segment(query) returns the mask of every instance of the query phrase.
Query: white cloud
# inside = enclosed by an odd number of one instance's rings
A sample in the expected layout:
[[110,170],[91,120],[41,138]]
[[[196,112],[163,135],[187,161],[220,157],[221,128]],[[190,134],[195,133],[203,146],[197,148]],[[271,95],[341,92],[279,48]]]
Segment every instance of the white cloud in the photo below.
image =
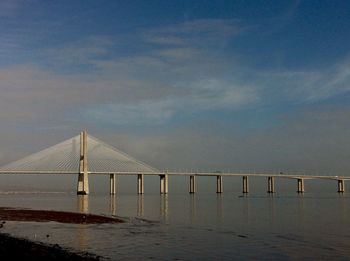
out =
[[174,108],[172,108],[172,101],[166,100],[164,101],[141,101],[137,103],[126,104],[120,103],[101,105],[96,108],[92,108],[87,112],[87,116],[92,118],[95,120],[113,125],[148,125],[161,124],[167,121],[172,117],[174,112]]
[[[49,118],[64,119],[68,117],[85,121],[113,122],[127,124],[136,124],[148,122],[164,124],[178,114],[192,112],[198,113],[213,110],[242,110],[268,104],[270,106],[281,102],[294,103],[306,103],[322,101],[349,91],[350,83],[349,63],[345,62],[326,69],[310,71],[288,71],[278,72],[272,71],[264,72],[244,66],[218,47],[223,47],[217,42],[225,42],[238,35],[245,28],[238,26],[237,21],[208,19],[189,22],[145,31],[132,37],[136,40],[131,43],[138,51],[125,55],[116,50],[118,45],[126,45],[120,37],[91,37],[72,43],[68,43],[58,48],[43,51],[48,67],[37,64],[16,66],[0,69],[0,116],[2,120],[22,122],[35,120],[44,122]],[[81,68],[87,65],[92,66],[85,70]],[[147,45],[156,41],[157,45]],[[64,74],[59,68],[64,68]]]
[[[14,126],[17,131],[23,122],[36,130],[41,129],[40,134],[48,135],[43,129],[56,126],[56,134],[67,126],[66,132],[85,125],[96,126],[122,125],[135,128],[149,124],[165,125],[178,115],[192,113],[205,113],[209,111],[220,110],[227,112],[255,108],[261,105],[317,103],[350,92],[350,66],[348,60],[325,69],[316,69],[308,71],[262,71],[239,62],[225,52],[225,42],[238,35],[242,29],[234,21],[214,20],[201,20],[150,30],[134,37],[135,41],[129,44],[138,51],[125,54],[115,49],[123,40],[111,37],[90,37],[74,43],[68,43],[58,48],[43,51],[48,68],[39,63],[0,68],[0,119],[3,126]],[[262,169],[272,166],[276,169],[296,166],[312,168],[318,164],[325,170],[328,164],[344,169],[348,166],[345,156],[349,151],[344,145],[348,139],[348,112],[339,111],[330,115],[314,113],[298,120],[286,119],[286,126],[243,135],[229,128],[225,132],[211,131],[212,126],[175,130],[168,134],[138,137],[127,135],[124,145],[131,153],[161,168],[182,165],[195,168],[201,166],[238,169],[250,166]],[[342,156],[338,158],[329,152],[338,150]],[[75,70],[86,65],[92,65],[86,70]],[[30,142],[37,144],[41,136]],[[329,137],[336,138],[332,144]],[[6,144],[4,137],[0,144]]]
[[108,54],[110,48],[112,48],[115,44],[115,39],[108,37],[88,37],[83,40],[80,40],[59,46],[52,49],[48,49],[42,52],[41,57],[43,59],[48,59],[50,64],[57,64],[61,67],[66,67],[68,68],[72,66],[79,67],[83,65],[92,64],[92,65],[102,56]]
[[127,103],[119,102],[100,105],[88,110],[88,117],[93,118],[98,121],[107,122],[114,125],[145,125],[163,124],[170,120],[175,114],[184,114],[215,110],[236,110],[241,109],[250,105],[254,105],[258,99],[258,95],[254,89],[247,87],[230,85],[217,79],[210,79],[197,82],[187,87],[187,93],[179,96],[168,96],[163,98],[152,99],[137,101],[132,101]]
[[256,104],[259,100],[259,94],[257,90],[248,86],[242,85],[236,85],[232,83],[228,83],[223,81],[219,79],[207,79],[195,83],[193,87],[193,95],[189,98],[193,103],[195,107],[203,108],[207,108],[209,110],[213,108],[230,109],[242,109],[248,105],[252,105]]
[[276,96],[275,98],[294,103],[314,103],[323,101],[346,93],[350,91],[350,63],[346,62],[342,62],[324,69],[305,71],[294,71],[272,72],[268,72],[258,73],[255,81],[255,85],[259,84],[265,87],[266,93],[273,92]]

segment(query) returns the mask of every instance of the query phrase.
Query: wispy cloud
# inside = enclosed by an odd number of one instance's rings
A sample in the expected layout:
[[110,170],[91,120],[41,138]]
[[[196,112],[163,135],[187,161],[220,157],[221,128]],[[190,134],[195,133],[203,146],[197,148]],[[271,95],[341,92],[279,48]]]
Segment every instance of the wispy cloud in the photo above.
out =
[[0,2],[0,17],[10,17],[16,15],[23,6],[23,4],[26,2],[23,0],[3,0],[1,1]]
[[150,122],[161,124],[168,122],[176,115],[191,112],[200,113],[214,110],[233,111],[256,108],[262,105],[271,105],[283,102],[298,104],[322,101],[348,92],[350,87],[349,63],[345,61],[325,69],[309,71],[263,71],[255,68],[251,68],[227,53],[221,43],[231,40],[246,29],[236,21],[208,19],[188,22],[145,30],[131,37],[136,41],[129,42],[134,52],[125,54],[122,47],[128,44],[120,36],[93,36],[40,51],[42,58],[46,57],[45,61],[9,67],[0,69],[0,86],[2,93],[0,100],[0,117],[7,120],[28,121],[34,120],[43,122],[54,115],[58,119],[70,118],[82,121],[103,122],[114,122],[121,124],[137,124]]
[[143,38],[145,42],[167,45],[187,45],[199,47],[203,47],[223,45],[231,38],[239,34],[247,28],[240,24],[239,21],[232,19],[199,19],[197,20],[187,21],[179,24],[159,27],[147,30],[143,33]]
[[128,103],[109,103],[92,108],[88,110],[88,115],[95,120],[100,121],[114,125],[132,125],[163,124],[169,121],[174,115],[181,114],[188,114],[206,111],[217,110],[223,110],[227,109],[232,110],[240,109],[249,105],[255,104],[258,98],[254,90],[248,87],[244,88],[239,86],[227,86],[227,84],[216,79],[199,82],[193,88],[188,89],[189,93],[181,96],[171,96],[164,98],[159,98],[137,101],[139,102],[132,101]]
[[40,58],[45,59],[46,56],[49,59],[48,64],[51,65],[58,65],[52,67],[59,71],[60,69],[76,67],[84,66],[89,65],[94,65],[99,58],[109,54],[109,49],[116,45],[112,38],[108,37],[91,37],[93,36],[72,42],[66,43],[60,46],[56,46],[55,48],[45,50],[40,54]]
[[[210,111],[230,113],[283,104],[290,105],[319,104],[332,98],[350,93],[350,62],[345,59],[322,69],[316,68],[305,70],[264,70],[249,66],[241,56],[238,61],[233,49],[227,50],[226,46],[247,29],[237,20],[205,19],[145,29],[129,35],[104,35],[84,37],[77,41],[66,41],[49,48],[45,46],[32,51],[33,59],[27,62],[9,66],[4,63],[0,69],[0,119],[3,126],[17,126],[7,132],[11,133],[13,129],[20,130],[26,125],[44,133],[53,126],[59,132],[79,129],[83,126],[113,126],[113,132],[120,126],[129,126],[140,129],[148,124],[165,126],[180,115],[205,114]],[[244,134],[228,125],[223,128],[210,126],[210,118],[203,128],[190,125],[182,129],[178,126],[168,133],[152,133],[138,138],[130,134],[110,137],[112,142],[118,139],[124,149],[158,167],[176,167],[180,161],[185,167],[235,168],[238,170],[247,166],[265,171],[270,166],[283,169],[298,166],[302,168],[316,168],[318,164],[327,170],[327,157],[344,171],[348,165],[348,149],[343,146],[349,138],[347,134],[349,110],[340,109],[329,113],[303,112],[295,118],[280,119],[285,125]],[[6,40],[0,42],[0,51],[7,52],[9,58],[19,50],[26,50],[22,32],[3,33]],[[16,135],[2,136],[0,142],[10,148],[7,138],[16,139]],[[37,132],[33,143],[48,141],[48,136],[43,140]],[[330,150],[338,150],[341,157],[332,156]],[[9,54],[7,48],[12,48],[13,52]],[[335,139],[326,142],[330,136]]]
[[350,63],[346,60],[340,62],[337,64],[325,69],[300,71],[264,72],[259,72],[256,81],[260,81],[260,84],[276,94],[277,94],[277,98],[294,103],[300,104],[307,103],[314,103],[323,101],[349,92],[350,90]]

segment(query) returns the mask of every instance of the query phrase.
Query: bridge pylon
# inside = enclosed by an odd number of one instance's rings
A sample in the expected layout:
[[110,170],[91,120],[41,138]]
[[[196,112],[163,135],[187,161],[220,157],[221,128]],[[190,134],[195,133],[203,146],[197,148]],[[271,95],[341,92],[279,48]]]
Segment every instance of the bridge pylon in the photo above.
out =
[[88,171],[88,163],[87,152],[88,148],[87,139],[87,132],[83,130],[80,134],[80,159],[79,172],[77,190],[77,194],[80,195],[88,195],[89,193]]

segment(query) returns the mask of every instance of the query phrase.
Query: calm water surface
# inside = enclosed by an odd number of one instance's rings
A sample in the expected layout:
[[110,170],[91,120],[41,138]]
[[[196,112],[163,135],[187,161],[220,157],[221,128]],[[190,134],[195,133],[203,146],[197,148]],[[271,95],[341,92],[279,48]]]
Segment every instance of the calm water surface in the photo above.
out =
[[350,255],[350,196],[334,193],[312,193],[269,196],[265,194],[243,197],[238,194],[226,193],[219,195],[212,193],[201,193],[194,195],[183,193],[171,193],[165,196],[157,193],[144,195],[122,194],[115,196],[92,194],[87,197],[77,196],[73,193],[25,193],[1,192],[0,197],[0,205],[4,206],[73,211],[117,216],[124,218],[127,222],[123,224],[85,225],[62,224],[54,222],[43,223],[25,222],[7,222],[2,231],[33,240],[57,244],[79,251],[88,251],[112,260],[149,259],[175,260],[252,259],[331,259],[348,260]]

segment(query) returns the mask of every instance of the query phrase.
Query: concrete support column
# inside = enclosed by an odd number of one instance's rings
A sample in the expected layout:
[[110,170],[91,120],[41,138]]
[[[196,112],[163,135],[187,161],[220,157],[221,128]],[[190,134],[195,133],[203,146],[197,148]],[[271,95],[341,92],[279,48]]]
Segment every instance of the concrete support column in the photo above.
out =
[[271,193],[275,193],[274,178],[275,177],[268,177],[268,191],[266,192]]
[[89,211],[89,197],[83,196],[84,195],[79,195],[77,196],[78,202],[77,201],[78,205],[78,211],[81,213],[88,213]]
[[345,181],[343,180],[338,180],[338,192],[341,193],[345,192]]
[[190,178],[190,187],[189,191],[190,190],[189,192],[191,193],[195,193],[196,191],[196,182],[195,178],[197,178],[193,175],[191,175]]
[[110,174],[110,194],[112,195],[116,194],[116,174]]
[[144,175],[142,174],[138,174],[137,179],[137,193],[140,194],[144,194]]
[[164,194],[164,187],[165,179],[165,175],[160,175],[160,194]]
[[243,193],[249,193],[249,185],[248,176],[243,176]]
[[137,212],[137,216],[139,217],[143,217],[144,215],[144,195],[140,194],[137,198],[138,207]]
[[168,175],[166,174],[164,175],[160,175],[160,193],[163,194],[167,194],[168,192]]
[[79,172],[77,190],[77,194],[80,195],[85,195],[89,194],[88,172],[87,149],[88,151],[87,144],[87,133],[88,132],[84,131],[80,133],[80,159]]
[[304,179],[297,179],[297,192],[300,193],[304,193],[305,189],[304,188]]
[[221,175],[217,175],[219,176],[215,176],[217,177],[216,188],[216,192],[218,193],[222,193],[223,191],[223,180]]

